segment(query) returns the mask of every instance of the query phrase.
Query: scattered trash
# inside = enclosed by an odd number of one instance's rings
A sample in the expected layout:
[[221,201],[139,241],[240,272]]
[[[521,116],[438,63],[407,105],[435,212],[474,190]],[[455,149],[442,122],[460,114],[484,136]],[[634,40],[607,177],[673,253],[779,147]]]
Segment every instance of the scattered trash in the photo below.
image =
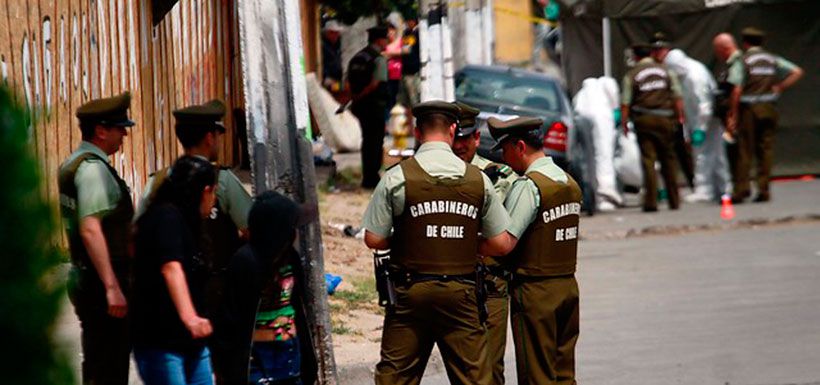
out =
[[357,239],[363,239],[364,235],[365,229],[345,224],[330,222],[328,222],[328,226],[336,229],[342,232],[345,236],[349,237],[353,237]]
[[338,276],[329,273],[325,273],[325,281],[328,295],[334,295],[335,291],[338,286],[342,281],[342,277]]

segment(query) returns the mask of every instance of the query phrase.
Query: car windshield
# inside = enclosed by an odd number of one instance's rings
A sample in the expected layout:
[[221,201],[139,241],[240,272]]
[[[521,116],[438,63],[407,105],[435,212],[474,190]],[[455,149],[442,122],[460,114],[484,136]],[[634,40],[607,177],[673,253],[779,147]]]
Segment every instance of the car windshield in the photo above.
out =
[[552,111],[557,113],[561,110],[559,90],[553,81],[517,77],[505,72],[483,72],[465,71],[456,78],[456,98],[491,104],[499,104],[523,107],[527,109]]

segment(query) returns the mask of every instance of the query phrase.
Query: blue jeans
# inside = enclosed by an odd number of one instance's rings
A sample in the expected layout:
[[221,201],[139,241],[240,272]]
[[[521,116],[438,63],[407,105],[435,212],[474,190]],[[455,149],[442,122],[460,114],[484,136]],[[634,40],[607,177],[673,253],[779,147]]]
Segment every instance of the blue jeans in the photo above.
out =
[[146,385],[213,385],[213,379],[209,350],[205,347],[185,352],[159,349],[141,348],[134,348],[134,354],[140,376]]
[[301,359],[300,354],[298,340],[295,338],[287,341],[259,342],[254,342],[252,350],[253,350],[250,366],[249,382],[252,384],[274,384],[301,385],[300,376]]

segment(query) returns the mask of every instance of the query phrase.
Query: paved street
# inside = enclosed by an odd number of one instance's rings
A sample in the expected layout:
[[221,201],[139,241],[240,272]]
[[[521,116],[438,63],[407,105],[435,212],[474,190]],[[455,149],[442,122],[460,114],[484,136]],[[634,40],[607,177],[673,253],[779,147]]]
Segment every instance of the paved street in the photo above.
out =
[[[578,276],[581,290],[581,335],[577,352],[578,383],[587,385],[650,384],[737,384],[762,385],[787,384],[820,384],[820,321],[820,223],[815,222],[750,229],[695,233],[682,236],[655,236],[633,239],[582,242]],[[507,349],[508,383],[515,384],[512,351]],[[423,385],[447,384],[444,374],[436,374],[424,380]]]
[[[720,220],[719,206],[706,204],[684,205],[681,211],[644,214],[634,208],[583,219],[578,274],[581,291],[581,334],[577,355],[578,382],[585,385],[656,384],[808,385],[820,383],[820,280],[820,181],[776,183],[773,187],[775,200],[769,204],[736,206],[737,216],[733,221]],[[60,337],[66,341],[79,374],[79,327],[68,305],[58,327]],[[373,362],[364,367],[340,368],[341,384],[371,384]],[[428,367],[424,385],[447,384],[440,361],[435,356]],[[515,384],[512,348],[507,346],[508,384]],[[134,372],[131,383],[140,384]]]

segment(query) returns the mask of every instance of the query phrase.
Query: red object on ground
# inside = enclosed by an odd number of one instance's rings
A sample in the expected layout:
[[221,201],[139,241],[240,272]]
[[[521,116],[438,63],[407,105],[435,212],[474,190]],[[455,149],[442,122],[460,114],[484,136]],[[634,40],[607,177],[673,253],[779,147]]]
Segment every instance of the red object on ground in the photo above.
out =
[[721,201],[721,218],[724,220],[730,220],[734,218],[735,212],[731,201],[731,197],[727,194],[722,196]]

